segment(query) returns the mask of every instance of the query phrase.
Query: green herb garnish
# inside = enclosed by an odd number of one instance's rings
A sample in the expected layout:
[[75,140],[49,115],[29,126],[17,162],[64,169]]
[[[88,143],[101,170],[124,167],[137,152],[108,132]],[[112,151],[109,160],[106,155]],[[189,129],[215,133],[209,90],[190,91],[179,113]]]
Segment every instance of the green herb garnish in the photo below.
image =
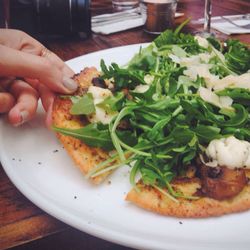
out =
[[[238,41],[227,41],[225,46],[219,41],[214,38],[207,38],[208,46],[201,46],[195,37],[189,34],[180,33],[181,25],[176,31],[166,30],[148,46],[141,49],[123,68],[114,63],[108,66],[101,59],[102,79],[111,81],[114,85],[115,95],[108,97],[96,106],[107,112],[116,114],[108,126],[97,123],[90,124],[83,128],[74,130],[53,128],[58,132],[75,137],[82,140],[87,144],[94,147],[98,147],[108,150],[115,149],[116,153],[111,158],[95,167],[89,176],[96,176],[112,169],[118,168],[121,164],[127,164],[131,166],[130,181],[134,187],[137,174],[139,174],[143,182],[156,188],[161,192],[171,196],[174,201],[178,198],[197,199],[197,197],[184,197],[182,193],[174,190],[171,185],[173,178],[181,174],[184,170],[185,166],[192,163],[198,155],[202,153],[211,140],[233,135],[241,140],[250,140],[250,124],[249,113],[250,93],[248,89],[228,87],[215,93],[220,97],[226,96],[232,98],[231,108],[220,108],[203,100],[200,96],[198,91],[200,87],[206,87],[207,79],[199,75],[195,78],[186,73],[188,66],[177,62],[183,58],[189,59],[202,53],[209,57],[209,72],[218,80],[229,75],[236,75],[246,73],[250,68],[250,52],[247,47]],[[70,113],[77,115],[86,115],[96,112],[92,97],[88,94],[73,100],[74,104]],[[137,85],[149,85],[145,93],[136,92]],[[130,125],[121,131],[119,125],[124,122]],[[124,95],[124,88],[129,94],[130,98]]]

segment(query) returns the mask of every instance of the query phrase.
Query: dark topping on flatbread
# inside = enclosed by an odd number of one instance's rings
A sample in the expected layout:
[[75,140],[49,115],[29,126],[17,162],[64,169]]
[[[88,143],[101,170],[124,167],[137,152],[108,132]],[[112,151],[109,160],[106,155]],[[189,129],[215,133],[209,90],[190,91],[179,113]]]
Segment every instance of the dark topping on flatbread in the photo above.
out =
[[245,172],[243,169],[237,169],[233,170],[226,167],[213,168],[203,165],[201,169],[202,193],[206,196],[218,200],[223,200],[232,198],[241,192],[247,183],[247,180]]
[[212,179],[216,178],[220,178],[219,177],[222,173],[222,169],[219,167],[209,167],[208,170],[208,177],[210,178],[214,178]]
[[104,80],[100,77],[94,77],[92,80],[93,87],[94,86],[102,88],[107,88],[107,86]]

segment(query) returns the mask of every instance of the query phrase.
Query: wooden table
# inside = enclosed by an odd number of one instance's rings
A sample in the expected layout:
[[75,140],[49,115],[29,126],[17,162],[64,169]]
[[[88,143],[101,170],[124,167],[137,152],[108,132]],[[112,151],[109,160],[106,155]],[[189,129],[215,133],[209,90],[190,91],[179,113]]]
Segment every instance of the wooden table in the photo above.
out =
[[[129,249],[93,237],[73,229],[42,211],[23,196],[10,181],[4,172],[0,163],[0,250],[17,246],[33,241],[35,242],[14,249],[32,249],[33,246],[36,249],[48,249],[48,245],[53,249],[80,249],[79,244],[84,250],[95,249]],[[100,50],[119,46],[144,42],[150,42],[154,37],[144,32],[141,27],[107,36],[98,34],[94,34],[88,39],[84,41],[78,38],[55,40],[46,42],[46,46],[60,56],[62,59],[67,60],[81,55]],[[244,14],[250,11],[250,0],[218,0],[213,2],[213,15]],[[184,17],[176,19],[176,24],[180,23],[188,17],[195,19],[203,17],[204,0],[179,0],[177,11],[186,13]],[[91,6],[93,13],[104,13],[112,11],[110,0],[96,1],[93,0]],[[190,23],[184,29],[185,32],[192,32],[202,30],[202,26]],[[250,34],[248,35],[236,35],[231,37],[245,42],[250,43]],[[223,39],[229,38],[227,36],[215,31],[216,35]],[[60,248],[52,247],[59,242],[63,242]],[[37,241],[37,240],[53,234],[55,235],[49,237],[44,240]],[[63,241],[67,237],[72,239],[67,241]]]

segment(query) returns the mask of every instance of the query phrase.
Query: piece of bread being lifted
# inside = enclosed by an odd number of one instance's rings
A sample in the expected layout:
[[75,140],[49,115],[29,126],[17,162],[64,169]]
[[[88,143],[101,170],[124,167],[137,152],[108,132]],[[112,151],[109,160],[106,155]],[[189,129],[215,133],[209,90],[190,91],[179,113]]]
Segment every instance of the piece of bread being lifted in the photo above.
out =
[[[71,157],[74,161],[76,165],[81,171],[84,175],[88,175],[95,166],[109,158],[109,153],[99,148],[90,147],[85,144],[80,140],[76,138],[58,133],[57,134],[58,138]],[[63,98],[58,95],[54,102],[52,117],[54,126],[62,128],[77,129],[81,128],[85,126],[88,121],[79,116],[73,115],[69,112],[72,106],[72,101],[68,98]],[[87,92],[88,89],[92,84],[93,79],[99,78],[99,73],[95,67],[89,67],[91,68],[86,68],[79,73],[74,76],[74,80],[78,83],[79,87],[75,95],[81,95]],[[95,184],[98,184],[102,182],[109,173],[103,174],[89,179]]]

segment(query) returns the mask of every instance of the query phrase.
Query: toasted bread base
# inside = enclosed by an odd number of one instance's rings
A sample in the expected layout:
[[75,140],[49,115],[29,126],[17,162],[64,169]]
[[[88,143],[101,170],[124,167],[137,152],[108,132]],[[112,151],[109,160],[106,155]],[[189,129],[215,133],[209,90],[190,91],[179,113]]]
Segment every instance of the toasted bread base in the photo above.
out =
[[[134,188],[127,194],[126,200],[131,202],[144,209],[157,213],[164,215],[175,217],[184,218],[201,218],[219,216],[226,214],[239,212],[244,211],[250,209],[250,185],[245,186],[244,188],[238,195],[231,199],[220,201],[213,199],[205,197],[201,197],[200,199],[196,200],[178,199],[178,203],[172,200],[161,192],[150,186],[146,186],[140,182],[136,184],[139,191]],[[194,195],[201,186],[199,178],[193,178],[186,182],[180,182],[174,185],[174,187],[182,191],[186,195]],[[248,178],[250,175],[249,171],[247,171]]]
[[[57,136],[62,144],[69,154],[74,161],[76,165],[81,171],[86,176],[95,166],[109,158],[109,153],[99,148],[95,148],[87,146],[83,142],[78,139],[58,133],[57,132]],[[85,126],[85,122],[78,117],[70,114],[70,110],[72,105],[71,99],[57,97],[54,102],[53,107],[52,117],[54,126],[62,128],[78,129]],[[99,76],[99,72],[93,67],[84,69],[80,74],[76,75],[74,79],[78,82],[79,86],[79,90],[77,94],[84,92],[84,89],[87,89],[92,84],[91,82],[93,78]],[[98,184],[104,180],[109,173],[106,173],[99,176],[90,179],[94,184]]]

